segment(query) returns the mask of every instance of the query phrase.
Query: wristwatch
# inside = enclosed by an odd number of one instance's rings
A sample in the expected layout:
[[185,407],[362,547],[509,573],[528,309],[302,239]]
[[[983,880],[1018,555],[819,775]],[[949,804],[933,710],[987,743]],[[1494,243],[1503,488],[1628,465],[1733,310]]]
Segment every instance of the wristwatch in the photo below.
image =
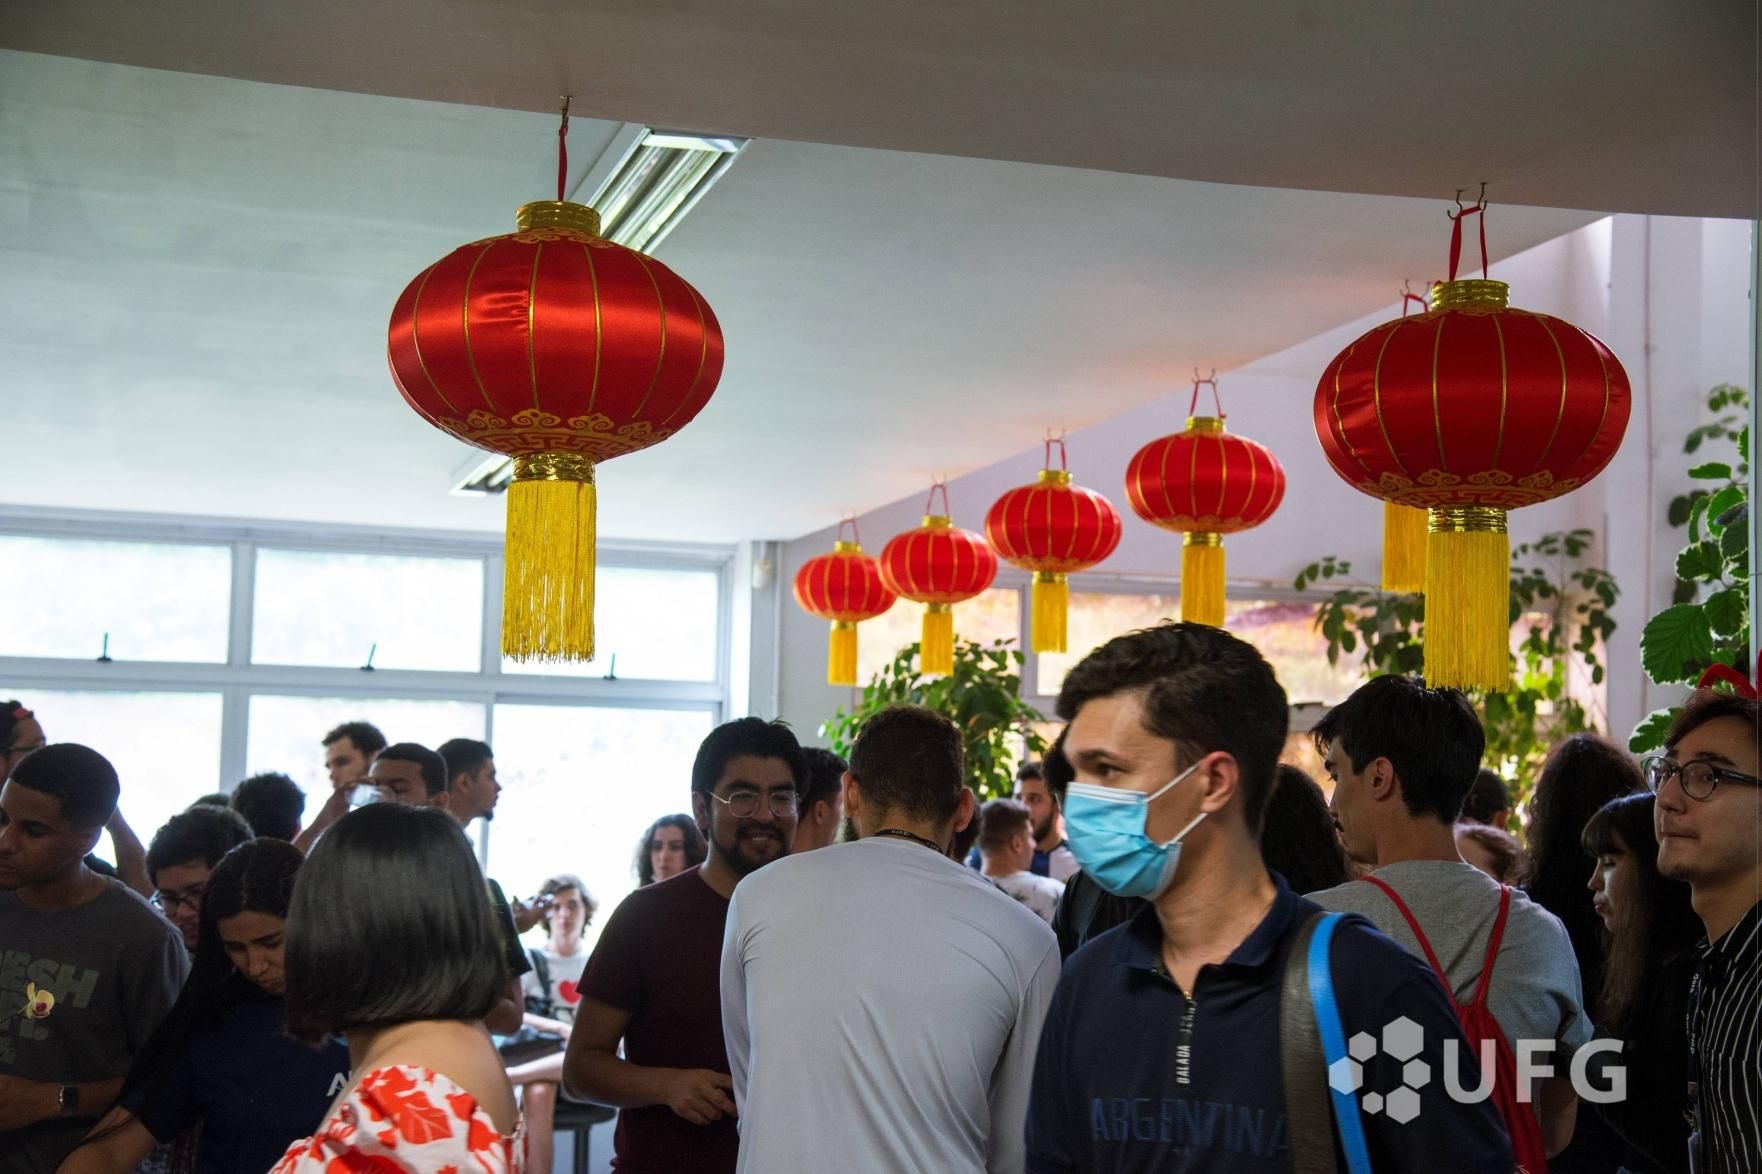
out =
[[80,1099],[78,1086],[73,1084],[62,1084],[59,1089],[57,1096],[58,1116],[62,1118],[72,1117],[78,1112]]

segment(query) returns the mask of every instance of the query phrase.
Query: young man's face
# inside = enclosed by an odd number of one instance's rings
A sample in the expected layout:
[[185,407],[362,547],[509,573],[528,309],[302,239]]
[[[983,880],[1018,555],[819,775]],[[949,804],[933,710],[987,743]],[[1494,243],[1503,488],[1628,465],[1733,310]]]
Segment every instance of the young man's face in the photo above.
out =
[[364,779],[373,760],[355,745],[351,737],[345,736],[325,746],[325,765],[333,787],[340,788],[354,785]]
[[739,875],[746,875],[788,852],[797,827],[795,779],[789,764],[781,759],[740,755],[729,762],[710,795],[699,793],[693,796],[696,817],[711,844]]
[[451,809],[465,824],[478,817],[491,819],[502,788],[497,779],[494,759],[489,759],[472,772],[455,775],[451,786]]
[[553,903],[546,915],[548,934],[552,941],[570,940],[581,937],[587,925],[586,905],[579,892],[573,888],[566,888],[555,893]]
[[96,845],[100,828],[78,828],[64,818],[58,798],[8,782],[0,787],[0,891],[14,891],[51,881],[74,867]]
[[1032,834],[1036,842],[1044,841],[1052,830],[1057,808],[1043,779],[1029,778],[1018,782],[1014,797],[1025,804],[1029,810]]
[[[1762,814],[1762,786],[1735,780],[1719,781],[1707,799],[1694,799],[1684,792],[1679,774],[1658,791],[1653,815],[1659,843],[1658,868],[1663,875],[1697,885],[1718,883],[1753,873],[1758,869],[1757,836]],[[1666,753],[1677,764],[1704,762],[1752,777],[1759,776],[1757,733],[1739,717],[1731,716],[1711,720],[1691,731]]]
[[211,868],[204,859],[199,858],[163,868],[154,873],[152,879],[155,889],[153,901],[180,932],[187,950],[194,951],[198,945],[201,909]]
[[[1084,704],[1067,729],[1065,752],[1075,771],[1076,781],[1118,789],[1150,793],[1161,789],[1180,773],[1174,741],[1156,736],[1144,727],[1142,698],[1136,691],[1093,700]],[[1176,787],[1151,804],[1145,827],[1149,839],[1166,844],[1200,813],[1201,788],[1196,786]]]
[[383,801],[409,806],[428,806],[431,802],[419,763],[400,760],[375,759],[365,779],[377,788]]
[[1350,857],[1357,862],[1375,866],[1376,842],[1372,824],[1376,806],[1370,791],[1378,768],[1378,759],[1366,764],[1363,771],[1354,770],[1351,757],[1337,738],[1329,743],[1323,766],[1334,783],[1330,806],[1342,841]]
[[798,816],[798,827],[792,843],[792,852],[804,852],[828,846],[836,840],[842,818],[842,787],[833,791],[829,797],[816,800]]

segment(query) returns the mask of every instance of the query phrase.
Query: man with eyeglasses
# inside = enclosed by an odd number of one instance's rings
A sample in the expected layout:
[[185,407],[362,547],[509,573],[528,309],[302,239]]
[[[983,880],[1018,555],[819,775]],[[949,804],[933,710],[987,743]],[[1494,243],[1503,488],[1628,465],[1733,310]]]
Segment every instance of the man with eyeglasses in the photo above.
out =
[[782,723],[747,717],[716,728],[700,746],[690,779],[694,816],[709,846],[706,863],[631,893],[613,912],[587,965],[563,1071],[569,1096],[621,1109],[614,1138],[615,1168],[622,1174],[733,1174],[738,1150],[718,980],[729,901],[742,879],[789,852],[808,779],[807,762],[793,733]]
[[1657,796],[1654,811],[1661,874],[1690,884],[1693,906],[1706,931],[1691,988],[1688,1022],[1692,1168],[1696,1174],[1733,1174],[1755,1170],[1762,1137],[1762,904],[1762,769],[1757,748],[1762,712],[1755,698],[1700,689],[1676,717],[1667,737],[1664,755],[1645,760],[1648,784]]
[[193,953],[198,945],[201,905],[209,874],[226,852],[252,838],[252,831],[241,816],[229,809],[201,804],[173,817],[155,833],[147,851],[147,871],[154,887],[152,901],[178,929],[187,950]]

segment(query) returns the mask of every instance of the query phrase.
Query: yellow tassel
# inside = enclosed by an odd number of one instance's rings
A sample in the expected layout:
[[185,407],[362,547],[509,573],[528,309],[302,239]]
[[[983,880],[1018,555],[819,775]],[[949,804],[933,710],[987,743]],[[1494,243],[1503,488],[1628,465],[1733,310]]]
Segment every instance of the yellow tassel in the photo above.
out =
[[1428,514],[1426,510],[1385,502],[1384,509],[1382,588],[1385,592],[1402,593],[1422,593],[1425,589]]
[[1497,691],[1509,688],[1510,560],[1504,510],[1485,507],[1451,507],[1430,510],[1426,571],[1427,596],[1424,635],[1425,676],[1430,686]]
[[1181,579],[1182,621],[1222,627],[1225,615],[1225,553],[1220,533],[1190,531],[1184,535]]
[[1031,644],[1033,651],[1060,653],[1067,652],[1067,623],[1069,592],[1068,575],[1049,572],[1036,572],[1032,582],[1031,599],[1032,607]]
[[954,668],[954,626],[951,604],[933,604],[927,606],[923,622],[919,664],[920,672],[925,675],[952,675]]
[[855,622],[835,621],[830,628],[827,683],[836,686],[855,686],[857,681],[858,644],[857,629]]
[[596,500],[592,461],[574,454],[548,453],[516,459],[514,479],[508,490],[502,637],[503,654],[518,661],[591,661],[594,653],[593,607],[595,562]]

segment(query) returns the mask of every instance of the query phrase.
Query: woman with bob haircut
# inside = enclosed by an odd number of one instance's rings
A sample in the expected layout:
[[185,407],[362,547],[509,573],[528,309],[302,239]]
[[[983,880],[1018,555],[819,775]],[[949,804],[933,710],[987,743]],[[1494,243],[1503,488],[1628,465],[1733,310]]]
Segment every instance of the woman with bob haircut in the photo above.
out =
[[331,1040],[315,1051],[287,1038],[284,1029],[284,937],[291,893],[304,856],[289,843],[256,838],[227,851],[208,876],[198,927],[199,941],[189,978],[173,1008],[141,1050],[113,1109],[60,1164],[57,1174],[118,1174],[135,1169],[157,1145],[194,1136],[193,1168],[198,1174],[267,1169],[291,1142],[314,1129],[349,1070],[347,1050]]
[[483,1022],[510,981],[481,873],[459,823],[441,809],[375,803],[342,817],[317,844],[294,889],[286,950],[288,1031],[311,1044],[340,1034],[346,1038],[353,1074],[312,1136],[291,1145],[274,1174],[303,1174],[337,1168],[435,1172],[447,1167],[490,1174],[521,1174],[527,1161],[524,1127],[499,1055]]

